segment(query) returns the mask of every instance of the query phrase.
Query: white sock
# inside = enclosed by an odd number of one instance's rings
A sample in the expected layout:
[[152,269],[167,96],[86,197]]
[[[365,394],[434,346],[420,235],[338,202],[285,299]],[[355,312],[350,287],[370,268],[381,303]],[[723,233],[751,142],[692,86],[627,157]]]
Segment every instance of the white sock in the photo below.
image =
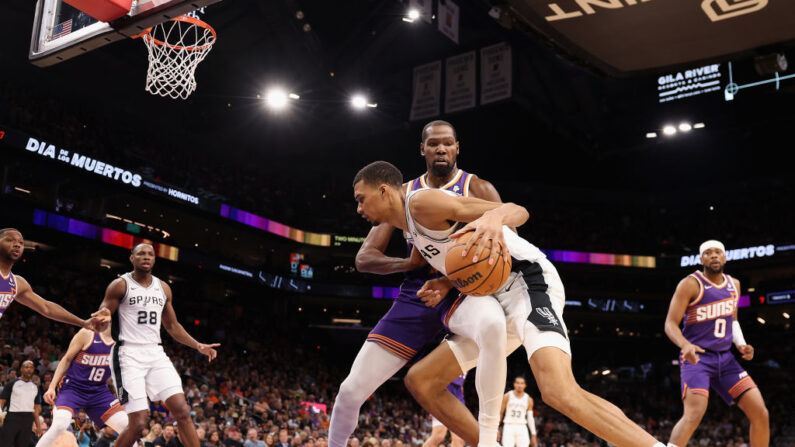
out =
[[497,300],[492,297],[466,298],[454,313],[449,323],[450,330],[457,335],[469,338],[475,342],[478,347],[478,366],[475,381],[479,402],[478,422],[479,426],[479,447],[496,447],[500,411],[507,374],[506,351],[507,340],[505,316],[505,312]]
[[346,447],[349,438],[356,427],[360,410],[364,402],[375,392],[377,388],[390,378],[405,365],[407,361],[373,342],[365,342],[354,361],[349,374],[340,386],[332,411],[329,430],[328,447]]
[[126,412],[122,410],[114,414],[106,421],[106,425],[110,427],[118,434],[122,433],[128,425],[129,420]]
[[72,420],[72,414],[69,410],[63,409],[55,409],[53,412],[53,419],[49,429],[44,434],[40,439],[36,445],[36,447],[52,447],[55,443],[57,439],[63,432],[67,430]]

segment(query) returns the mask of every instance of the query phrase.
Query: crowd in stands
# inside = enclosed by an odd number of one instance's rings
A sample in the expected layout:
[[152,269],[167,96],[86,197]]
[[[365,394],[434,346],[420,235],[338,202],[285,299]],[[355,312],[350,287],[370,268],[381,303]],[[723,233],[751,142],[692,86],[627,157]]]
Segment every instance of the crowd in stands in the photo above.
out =
[[[348,178],[330,175],[328,167],[305,164],[286,169],[280,165],[228,161],[229,153],[209,148],[177,129],[160,132],[157,123],[150,123],[152,131],[141,131],[141,121],[118,120],[112,124],[88,104],[69,104],[30,87],[8,82],[0,86],[0,122],[40,137],[49,142],[141,172],[147,179],[157,180],[308,231],[362,236],[368,231],[364,221],[356,215]],[[522,229],[523,234],[543,248],[616,253],[679,255],[693,249],[702,238],[720,235],[726,244],[742,246],[790,242],[786,219],[759,218],[774,215],[787,204],[794,191],[791,182],[772,180],[768,182],[740,182],[719,194],[703,191],[646,194],[635,191],[604,192],[550,187],[539,193],[538,185],[509,183],[502,179],[490,178],[506,200],[516,201],[531,210],[532,222]],[[407,176],[420,174],[407,171]]]
[[[330,417],[337,387],[344,377],[358,345],[322,347],[297,335],[305,330],[285,315],[264,316],[256,309],[241,310],[237,306],[213,307],[214,313],[205,316],[210,323],[200,326],[185,325],[199,340],[222,343],[218,358],[211,363],[194,351],[176,343],[164,332],[164,346],[183,378],[184,389],[205,447],[293,447],[326,447]],[[573,335],[576,375],[584,387],[612,401],[659,439],[666,440],[681,411],[678,372],[664,353],[668,342],[650,337],[640,340],[603,338],[620,355],[608,356],[603,350],[585,348],[595,343],[592,336],[581,340]],[[45,390],[76,328],[51,322],[14,303],[0,321],[0,388],[17,375],[22,360],[34,360],[36,368],[35,383]],[[384,385],[366,402],[350,447],[418,447],[430,436],[430,418],[412,399],[398,379]],[[757,355],[750,371],[764,394],[771,416],[771,429],[778,446],[795,446],[784,434],[794,426],[795,405],[789,397],[795,363],[792,345],[775,341],[782,337],[749,330],[747,336],[756,345]],[[51,263],[54,255],[36,256],[22,270],[37,291],[84,316],[95,307],[103,288],[116,273],[107,271],[79,272]],[[693,439],[693,446],[747,447],[747,421],[737,407],[728,407],[713,396],[707,415]],[[535,398],[540,447],[597,447],[605,444],[546,406],[531,385],[529,391]],[[140,446],[180,447],[179,441],[170,441],[177,429],[167,410],[158,402],[152,404],[152,420]],[[80,446],[101,446],[103,435],[112,441],[114,433],[98,431],[79,413],[72,431]],[[175,301],[178,316],[188,316],[188,310],[207,313],[186,299]],[[514,357],[510,363],[510,374],[530,375],[525,362]],[[471,374],[466,388],[468,407],[478,408]],[[631,353],[641,348],[655,361],[643,365]],[[609,375],[587,370],[605,362],[612,371]],[[51,410],[46,404],[42,413],[48,425]],[[659,348],[660,356],[648,354]]]

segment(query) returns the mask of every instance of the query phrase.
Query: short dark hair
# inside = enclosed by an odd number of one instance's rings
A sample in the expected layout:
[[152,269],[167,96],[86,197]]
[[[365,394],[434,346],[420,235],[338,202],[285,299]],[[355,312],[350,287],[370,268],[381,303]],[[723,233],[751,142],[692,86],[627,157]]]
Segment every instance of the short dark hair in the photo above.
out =
[[6,232],[13,231],[19,232],[21,235],[21,233],[18,229],[8,227],[10,228],[6,228],[0,229],[0,237],[2,237]]
[[154,246],[152,243],[146,242],[141,242],[132,247],[131,253],[135,253],[135,252],[138,248],[139,247],[143,245],[148,245],[152,247],[154,251]]
[[423,128],[421,134],[421,141],[424,142],[427,137],[428,129],[435,126],[447,126],[451,128],[453,132],[454,139],[457,141],[457,134],[454,126],[450,123],[446,121],[442,120],[435,120],[426,124]]
[[520,376],[516,376],[514,380],[515,381],[519,379],[521,379],[526,382],[527,382],[526,378],[522,375],[518,375]]
[[379,185],[385,183],[397,189],[401,189],[403,182],[403,177],[401,171],[389,162],[383,161],[377,161],[369,164],[359,170],[354,179],[353,184],[354,186],[362,180],[367,184],[372,185]]

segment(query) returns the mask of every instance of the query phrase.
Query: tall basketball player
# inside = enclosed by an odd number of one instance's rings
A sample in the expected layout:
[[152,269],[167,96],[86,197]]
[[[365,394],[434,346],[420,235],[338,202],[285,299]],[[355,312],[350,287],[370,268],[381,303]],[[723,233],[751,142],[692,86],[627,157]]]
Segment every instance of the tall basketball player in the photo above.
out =
[[186,447],[199,447],[199,441],[183,391],[182,382],[171,361],[162,348],[160,333],[161,324],[175,340],[198,351],[211,361],[218,355],[215,349],[219,344],[202,344],[195,340],[178,321],[172,303],[173,298],[170,286],[153,275],[152,270],[156,259],[153,245],[142,242],[133,248],[130,258],[134,270],[112,281],[107,288],[101,308],[108,309],[113,315],[112,336],[117,341],[112,353],[112,376],[120,402],[124,405],[129,418],[129,425],[118,437],[114,447],[131,447],[140,437],[147,424],[149,416],[147,396],[154,401],[163,401],[177,421],[181,440]]
[[[35,447],[53,447],[60,435],[66,431],[73,417],[80,409],[84,409],[99,430],[108,425],[117,433],[121,433],[128,425],[128,419],[123,407],[107,386],[107,382],[110,377],[110,365],[111,349],[115,343],[111,337],[111,330],[109,325],[101,334],[83,329],[73,337],[67,350],[58,365],[44,398],[54,408],[52,423],[49,429],[40,439]],[[58,389],[56,398],[56,384]]]
[[696,271],[680,281],[671,301],[665,324],[665,333],[681,350],[680,362],[682,399],[685,413],[672,430],[669,447],[686,446],[706,411],[710,387],[728,404],[736,403],[750,420],[750,447],[768,447],[770,435],[768,412],[761,394],[755,383],[730,352],[732,341],[744,360],[750,361],[755,353],[753,347],[745,342],[737,317],[737,302],[741,290],[739,281],[723,273],[726,262],[724,245],[719,241],[709,240],[700,245],[700,253],[703,271]]
[[[435,417],[431,414],[432,420],[432,430],[429,438],[423,443],[422,447],[438,447],[445,439],[448,429]],[[466,372],[458,377],[446,387],[449,392],[461,402],[465,404],[464,390],[463,388],[467,374]],[[456,434],[451,432],[451,438],[450,447],[464,447],[464,440]]]
[[110,321],[110,313],[106,310],[101,310],[93,314],[89,320],[83,320],[69,312],[56,303],[46,300],[34,292],[29,283],[22,276],[14,275],[11,271],[15,263],[21,258],[24,251],[24,238],[20,231],[12,228],[0,229],[0,319],[12,302],[16,301],[50,319],[92,330],[99,330]]
[[537,447],[537,435],[535,423],[533,416],[533,400],[529,395],[525,393],[526,385],[525,377],[519,376],[515,378],[513,385],[513,390],[506,393],[503,399],[501,411],[501,417],[503,424],[503,430],[501,440],[502,447]]
[[[370,222],[384,222],[408,232],[415,246],[422,247],[430,265],[444,275],[446,254],[458,236],[469,231],[475,232],[464,247],[464,255],[472,254],[475,263],[489,241],[494,248],[488,262],[493,264],[500,252],[515,259],[510,279],[493,298],[479,297],[460,300],[447,320],[449,329],[456,334],[411,368],[406,378],[406,385],[423,407],[470,443],[491,447],[496,445],[500,406],[505,379],[505,357],[520,345],[524,345],[541,392],[550,405],[602,438],[620,447],[627,446],[638,447],[663,446],[629,419],[616,407],[579,387],[572,375],[570,347],[565,325],[560,317],[565,299],[562,283],[554,267],[539,249],[509,229],[522,224],[530,217],[525,208],[512,204],[500,204],[471,197],[459,196],[443,190],[422,189],[408,192],[402,187],[402,173],[388,162],[374,162],[360,170],[354,180],[354,196],[358,204],[357,212]],[[478,364],[488,366],[477,371],[476,380],[480,411],[476,425],[468,409],[443,389],[454,378]],[[449,281],[439,280],[431,293],[446,296],[451,287]]]
[[[417,296],[417,292],[424,283],[440,276],[428,266],[422,256],[408,244],[409,258],[397,258],[386,256],[385,251],[395,227],[384,222],[373,226],[356,257],[356,267],[361,272],[380,274],[405,273],[397,299],[371,332],[355,359],[349,374],[341,385],[334,403],[329,430],[329,447],[345,447],[356,426],[360,409],[364,402],[382,384],[397,372],[443,329],[443,321],[458,295],[455,291],[436,308],[426,307]],[[465,196],[471,196],[500,203],[500,197],[492,184],[458,168],[457,159],[460,147],[455,130],[449,122],[433,121],[425,125],[421,135],[420,154],[424,157],[427,173],[402,186],[408,191],[424,188],[440,188]]]

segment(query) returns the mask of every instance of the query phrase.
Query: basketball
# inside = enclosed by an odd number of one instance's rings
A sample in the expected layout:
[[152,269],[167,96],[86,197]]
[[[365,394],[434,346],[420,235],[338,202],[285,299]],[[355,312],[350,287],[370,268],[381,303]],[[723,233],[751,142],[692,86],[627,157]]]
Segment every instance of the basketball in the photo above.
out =
[[449,249],[445,261],[447,276],[458,290],[465,295],[480,296],[490,295],[498,291],[505,283],[511,271],[512,264],[510,258],[506,263],[501,252],[493,265],[488,262],[491,255],[491,241],[489,241],[477,262],[472,262],[474,252],[465,257],[461,255],[467,242],[474,232],[468,232],[458,238],[457,243]]

